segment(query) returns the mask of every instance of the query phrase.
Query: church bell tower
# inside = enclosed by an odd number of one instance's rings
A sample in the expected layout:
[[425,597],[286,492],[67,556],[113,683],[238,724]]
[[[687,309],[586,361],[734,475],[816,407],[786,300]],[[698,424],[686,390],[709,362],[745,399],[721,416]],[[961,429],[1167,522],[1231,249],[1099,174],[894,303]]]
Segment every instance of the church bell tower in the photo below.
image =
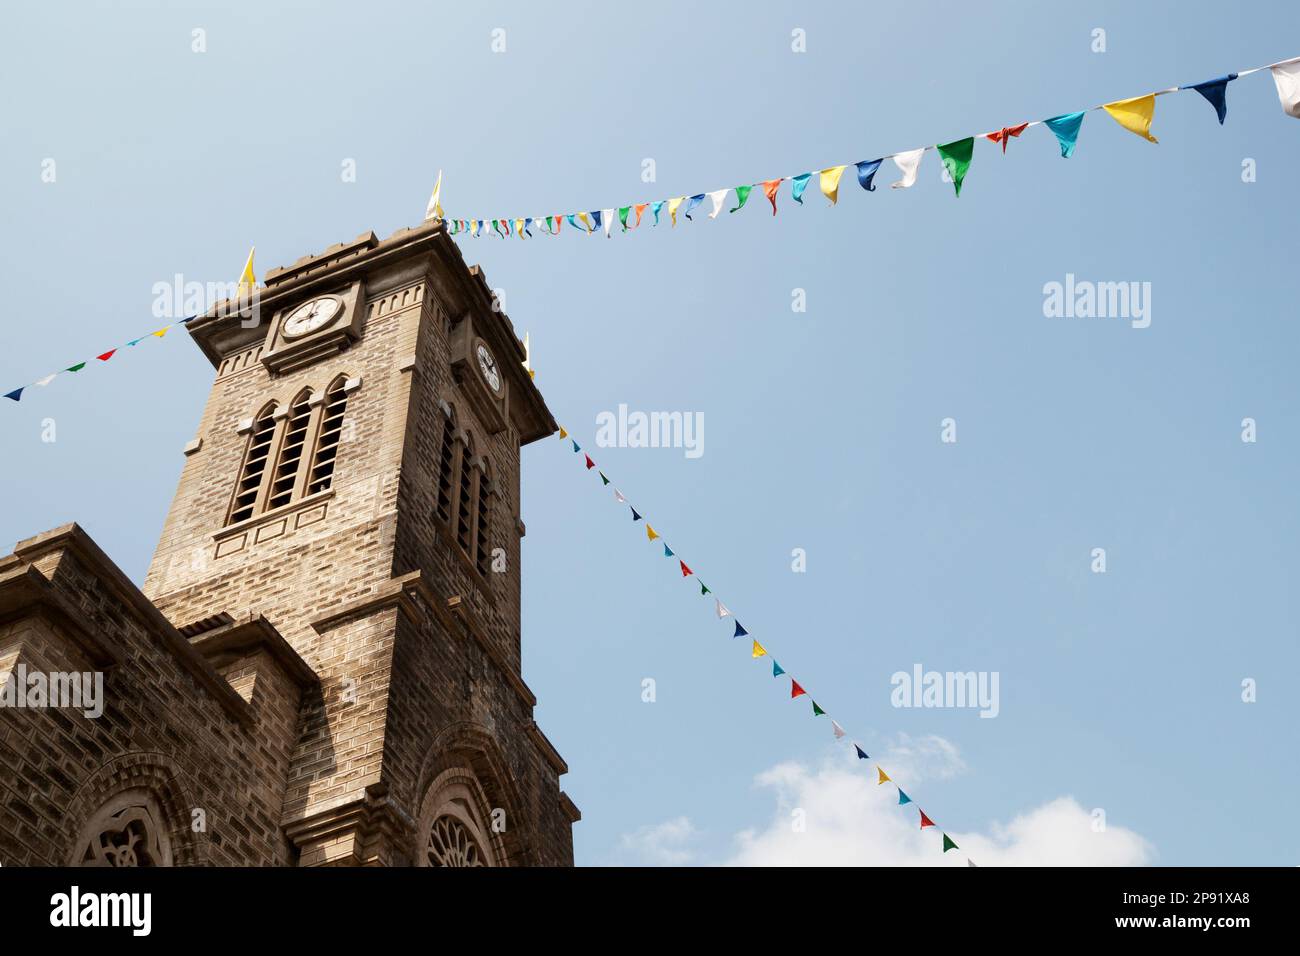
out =
[[[557,426],[523,364],[524,349],[477,267],[467,267],[440,220],[378,240],[372,232],[268,273],[252,313],[214,309],[187,327],[217,373],[143,589],[166,618],[248,699],[297,701],[266,726],[265,760],[282,763],[285,781],[281,825],[299,864],[570,865],[576,808],[558,786],[566,764],[532,719],[535,699],[520,673],[520,448],[555,431]],[[300,694],[281,696],[284,673],[300,675]],[[280,667],[257,670],[258,653],[277,658]]]

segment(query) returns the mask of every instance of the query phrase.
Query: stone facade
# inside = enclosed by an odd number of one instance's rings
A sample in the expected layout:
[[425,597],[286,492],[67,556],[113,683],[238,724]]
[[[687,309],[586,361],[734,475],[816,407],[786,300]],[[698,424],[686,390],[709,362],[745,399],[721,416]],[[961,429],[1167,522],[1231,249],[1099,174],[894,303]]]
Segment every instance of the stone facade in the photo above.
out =
[[379,239],[369,234],[268,274],[255,315],[218,307],[187,326],[218,372],[143,588],[137,589],[75,524],[19,543],[0,563],[0,682],[23,673],[103,673],[103,714],[91,717],[69,707],[0,707],[0,864],[11,865],[358,865],[570,865],[576,809],[557,783],[568,767],[532,719],[535,698],[520,675],[520,448],[557,428],[523,364],[523,349],[477,268],[467,268],[440,222]]

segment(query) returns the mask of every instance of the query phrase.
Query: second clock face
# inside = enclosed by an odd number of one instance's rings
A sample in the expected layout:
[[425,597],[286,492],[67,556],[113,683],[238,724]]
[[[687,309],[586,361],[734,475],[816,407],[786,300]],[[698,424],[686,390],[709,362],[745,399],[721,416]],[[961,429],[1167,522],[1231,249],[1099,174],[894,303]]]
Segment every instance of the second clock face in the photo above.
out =
[[315,331],[325,326],[335,318],[341,309],[343,303],[335,296],[323,296],[304,303],[291,312],[283,322],[282,329],[285,338],[297,338]]
[[494,393],[499,393],[501,386],[501,379],[500,370],[486,345],[479,343],[476,350],[477,359],[483,376],[485,380]]

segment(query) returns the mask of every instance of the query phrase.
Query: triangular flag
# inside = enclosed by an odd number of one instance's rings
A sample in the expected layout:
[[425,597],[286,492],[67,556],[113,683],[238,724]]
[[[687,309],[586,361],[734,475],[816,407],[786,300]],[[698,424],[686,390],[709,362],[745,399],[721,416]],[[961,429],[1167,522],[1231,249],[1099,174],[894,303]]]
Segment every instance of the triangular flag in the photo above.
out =
[[666,201],[656,201],[651,204],[651,210],[655,220],[654,224],[656,227],[659,223],[660,214],[664,205],[666,204]]
[[246,292],[251,294],[255,288],[256,284],[254,265],[255,246],[250,249],[246,263],[239,278],[236,293],[237,298],[242,297]]
[[568,433],[561,425],[559,432],[559,438],[562,440],[568,438]]
[[876,187],[873,182],[874,176],[879,169],[883,161],[882,159],[867,161],[861,161],[855,164],[858,181],[864,190],[870,191],[874,191]]
[[1071,157],[1074,151],[1082,122],[1087,111],[1081,111],[1057,116],[1043,121],[1046,126],[1054,133],[1059,143],[1062,157],[1067,158]]
[[792,177],[792,197],[797,203],[803,204],[802,196],[806,188],[812,174],[810,173],[805,173]]
[[620,503],[626,503],[626,499],[618,489],[615,489],[614,493],[616,501]]
[[969,867],[977,867],[977,866],[972,860],[968,858],[967,860],[968,866]]
[[770,201],[772,207],[773,217],[777,212],[777,199],[778,191],[783,179],[768,180],[760,184],[764,194]]
[[943,835],[943,852],[946,852],[951,849],[958,849],[959,847],[945,832]]
[[832,726],[835,739],[841,739],[847,734],[842,727],[834,720],[832,720]]
[[116,351],[116,349],[111,349],[106,352],[97,356],[97,359],[101,361],[108,361],[113,355]]
[[937,145],[936,149],[955,186],[956,196],[959,197],[962,185],[970,166],[973,153],[974,137],[969,137],[964,139],[945,144]]
[[761,657],[766,656],[767,652],[755,639],[752,646],[752,658],[756,659]]
[[670,557],[674,556],[674,553],[665,542],[664,547],[664,557]]
[[640,204],[635,204],[634,207],[635,217],[634,228],[639,227],[643,213],[651,205],[648,203],[642,203]]
[[734,213],[743,207],[746,203],[753,186],[751,185],[735,186],[735,191],[737,195],[738,202],[737,206],[729,210],[730,213]]
[[56,377],[58,373],[52,373],[32,384],[43,387],[47,385]]
[[920,829],[924,829],[936,825],[928,817],[922,809],[918,808],[920,815]]
[[631,211],[631,205],[618,208],[618,214],[622,229],[622,231],[626,232],[628,228],[627,222]]
[[854,747],[858,759],[869,759],[869,756],[859,745],[855,744]]
[[899,796],[898,805],[904,805],[912,802],[910,797],[907,796],[900,788],[898,792]]
[[924,147],[914,150],[897,154],[891,158],[902,174],[902,178],[891,184],[891,188],[910,188],[916,181],[920,164],[925,151]]
[[773,661],[773,679],[781,675],[786,673],[784,670],[774,658]]
[[590,214],[594,222],[593,232],[602,229],[603,215],[602,210],[593,210]]
[[842,165],[821,170],[819,174],[819,185],[822,192],[828,199],[832,205],[837,203],[839,183],[846,166]]
[[576,440],[572,440],[573,451],[575,454],[581,451],[581,449]]
[[69,372],[78,372],[85,367],[86,363],[82,362],[63,370]]
[[438,174],[432,194],[426,209],[425,220],[433,218],[442,219],[444,215],[440,202],[440,196],[442,172],[440,169]]
[[22,393],[27,386],[23,386],[5,394],[4,397],[12,400],[16,402],[20,401]]
[[672,227],[675,227],[677,220],[676,215],[679,207],[684,202],[686,197],[682,196],[668,200],[668,208]]
[[798,683],[798,682],[792,679],[791,694],[791,699],[796,698],[806,693],[802,687]]
[[1221,126],[1225,123],[1227,109],[1226,98],[1226,85],[1239,77],[1235,72],[1222,77],[1180,88],[1195,90],[1203,96],[1214,108]]
[[1000,130],[991,133],[985,134],[986,138],[996,144],[1001,144],[1003,153],[1005,154],[1009,139],[1013,137],[1019,137],[1025,130],[1030,125],[1026,122],[1014,127],[1005,127]]
[[590,457],[589,455],[584,455],[587,470],[591,470],[595,465],[594,461]]
[[747,631],[738,620],[735,623],[735,630],[733,634],[733,638],[749,635]]
[[700,582],[701,590],[701,596],[702,596],[712,593],[702,581]]
[[598,472],[601,478],[604,485],[610,485],[610,480],[602,472]]
[[588,234],[594,231],[594,228],[590,219],[586,212],[580,212],[576,214],[583,224]]
[[693,221],[691,213],[695,209],[702,203],[706,195],[704,192],[690,197],[685,212],[686,219]]
[[878,781],[878,785],[882,784],[891,780],[891,778],[887,775],[883,769],[878,766],[877,768],[879,777]]
[[642,519],[642,516],[634,509],[636,508],[629,506],[631,507],[632,519],[634,522]]
[[660,537],[658,533],[647,523],[646,526],[647,537],[650,542]]
[[1282,109],[1288,115],[1294,118],[1300,118],[1300,58],[1294,60],[1278,63],[1270,67]]
[[682,561],[679,558],[679,563],[681,568],[681,572],[683,577],[687,577],[693,574],[692,570]]
[[814,716],[820,716],[825,715],[826,712],[822,709],[819,706],[815,701],[812,701],[813,713]]
[[604,222],[604,231],[607,238],[612,238],[611,232],[615,211],[612,207],[607,209],[603,210]]
[[731,612],[720,600],[715,598],[716,608],[716,612],[719,619],[721,619],[731,614]]
[[168,326],[151,333],[152,336],[162,338],[165,334],[165,332],[172,326]]
[[1126,129],[1153,143],[1159,142],[1150,132],[1155,106],[1155,94],[1149,94],[1145,96],[1112,102],[1103,106],[1107,113]]
[[721,212],[725,204],[725,198],[730,191],[729,187],[708,193],[713,205],[712,210],[709,215],[709,218],[716,219],[717,215]]

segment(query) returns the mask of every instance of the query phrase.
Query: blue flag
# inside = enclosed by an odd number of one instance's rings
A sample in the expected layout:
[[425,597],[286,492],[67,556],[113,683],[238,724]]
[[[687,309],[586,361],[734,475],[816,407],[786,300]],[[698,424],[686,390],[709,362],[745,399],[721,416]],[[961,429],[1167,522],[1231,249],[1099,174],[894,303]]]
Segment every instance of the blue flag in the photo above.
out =
[[630,506],[632,514],[632,519],[634,522],[642,519],[642,516],[636,512],[635,508]]
[[855,744],[854,746],[858,759],[869,759],[867,754],[859,745]]
[[20,401],[22,392],[23,392],[26,386],[24,386],[5,394],[4,397],[8,398],[16,402]]
[[912,802],[910,798],[899,788],[899,805],[903,805]]
[[804,173],[792,178],[792,198],[796,201],[802,204],[802,196],[806,188],[812,174],[810,173]]
[[672,552],[665,542],[664,549],[664,553],[665,557],[670,557],[674,556],[674,552]]
[[692,220],[691,212],[701,204],[706,194],[701,193],[690,197],[685,213],[686,219]]
[[733,637],[747,636],[748,632],[742,626],[739,621],[736,621],[735,626],[735,630]]
[[773,676],[774,678],[786,673],[782,667],[773,659]]
[[1053,131],[1060,145],[1062,158],[1069,158],[1073,153],[1085,113],[1084,111],[1054,117],[1043,122]]
[[599,231],[602,226],[602,214],[600,210],[593,210],[590,214],[594,221],[594,229],[591,231]]
[[652,203],[651,210],[654,216],[654,225],[657,226],[659,221],[660,213],[666,201],[657,201]]
[[1183,89],[1193,89],[1200,93],[1216,110],[1220,124],[1223,125],[1226,117],[1227,106],[1226,101],[1226,86],[1231,81],[1237,79],[1238,74],[1231,73],[1213,80],[1179,88]]
[[875,187],[873,183],[874,176],[880,167],[883,159],[878,159],[871,161],[862,161],[855,164],[857,171],[858,180],[863,189],[869,191],[874,191]]

